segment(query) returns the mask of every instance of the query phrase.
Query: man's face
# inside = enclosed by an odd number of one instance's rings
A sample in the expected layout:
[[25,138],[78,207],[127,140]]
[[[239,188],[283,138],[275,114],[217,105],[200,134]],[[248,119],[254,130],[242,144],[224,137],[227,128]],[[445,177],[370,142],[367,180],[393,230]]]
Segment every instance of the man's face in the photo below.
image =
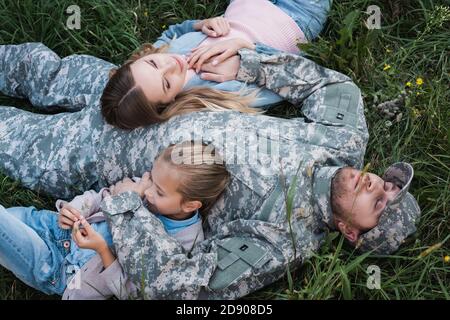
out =
[[387,182],[378,176],[372,173],[367,173],[361,178],[361,171],[353,168],[344,168],[336,174],[341,175],[339,186],[344,192],[340,200],[340,206],[344,209],[345,215],[349,220],[348,223],[363,232],[371,229],[378,225],[379,220],[388,202],[394,199],[401,189],[391,182]]

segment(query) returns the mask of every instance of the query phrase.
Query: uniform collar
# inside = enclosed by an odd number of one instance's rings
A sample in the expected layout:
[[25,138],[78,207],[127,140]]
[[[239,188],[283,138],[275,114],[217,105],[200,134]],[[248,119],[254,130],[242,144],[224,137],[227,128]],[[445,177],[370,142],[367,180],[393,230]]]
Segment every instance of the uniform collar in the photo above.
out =
[[313,192],[315,204],[314,205],[314,209],[320,213],[322,221],[326,223],[329,228],[334,230],[335,228],[333,216],[331,206],[331,183],[332,179],[338,170],[343,167],[337,166],[326,166],[324,167],[318,168],[314,171],[313,184]]

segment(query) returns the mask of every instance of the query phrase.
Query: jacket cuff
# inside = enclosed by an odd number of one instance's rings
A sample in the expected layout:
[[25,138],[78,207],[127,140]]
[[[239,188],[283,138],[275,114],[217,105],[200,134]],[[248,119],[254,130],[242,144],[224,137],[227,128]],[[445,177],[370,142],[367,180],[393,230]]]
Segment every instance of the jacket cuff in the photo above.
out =
[[63,206],[69,203],[70,202],[61,199],[57,199],[57,201],[55,203],[56,209],[58,213],[59,213]]
[[241,49],[237,52],[240,56],[240,67],[237,75],[236,80],[245,82],[250,83],[256,83],[260,86],[265,85],[265,79],[264,74],[261,69],[261,60],[260,55],[253,50],[247,49]]
[[142,206],[142,201],[138,193],[132,191],[128,191],[119,194],[115,196],[109,196],[105,198],[102,202],[100,207],[103,213],[111,216],[125,213],[130,212],[134,212]]

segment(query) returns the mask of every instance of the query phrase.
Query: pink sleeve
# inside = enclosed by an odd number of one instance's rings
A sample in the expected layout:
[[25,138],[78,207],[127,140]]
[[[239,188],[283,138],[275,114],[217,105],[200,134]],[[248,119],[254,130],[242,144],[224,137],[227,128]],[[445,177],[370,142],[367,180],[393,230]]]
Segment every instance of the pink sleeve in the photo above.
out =
[[106,269],[103,266],[100,256],[96,254],[82,267],[72,279],[66,288],[63,295],[63,300],[103,300],[115,296],[119,299],[124,299],[137,298],[137,287],[132,284],[128,279],[117,259]]
[[73,200],[69,202],[59,199],[56,202],[56,208],[58,212],[61,210],[64,205],[68,205],[78,210],[86,218],[100,211],[100,204],[104,198],[110,194],[108,188],[103,188],[98,192],[93,190],[89,190],[85,192],[81,195],[76,196]]

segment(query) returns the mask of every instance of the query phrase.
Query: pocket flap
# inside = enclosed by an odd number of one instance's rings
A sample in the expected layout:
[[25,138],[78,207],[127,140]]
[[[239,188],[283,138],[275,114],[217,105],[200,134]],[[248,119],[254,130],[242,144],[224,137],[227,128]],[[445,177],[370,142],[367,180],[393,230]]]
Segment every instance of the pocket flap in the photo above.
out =
[[221,290],[242,278],[244,274],[248,274],[253,269],[262,267],[267,262],[271,259],[271,255],[265,250],[254,244],[251,238],[237,238],[231,238],[222,243],[218,244],[218,265],[210,281],[209,286],[212,290]]
[[219,269],[223,270],[230,266],[232,264],[237,260],[239,259],[239,256],[238,256],[231,252],[231,253],[228,254],[218,262],[218,265]]
[[220,246],[233,254],[237,256],[251,266],[256,267],[265,263],[268,259],[268,255],[266,251],[251,242],[251,239],[235,238],[231,238],[226,242],[220,245]]

